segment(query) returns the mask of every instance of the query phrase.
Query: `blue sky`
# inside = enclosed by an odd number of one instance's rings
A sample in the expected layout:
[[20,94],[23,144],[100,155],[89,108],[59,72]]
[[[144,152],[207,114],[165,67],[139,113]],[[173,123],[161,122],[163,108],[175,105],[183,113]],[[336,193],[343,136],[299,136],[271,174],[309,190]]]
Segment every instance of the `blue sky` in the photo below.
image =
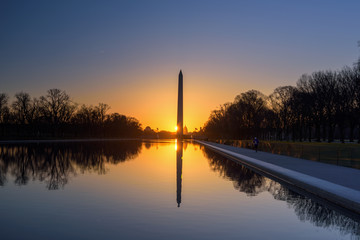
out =
[[205,122],[211,110],[228,101],[232,101],[237,94],[254,88],[268,95],[278,86],[295,85],[301,74],[326,69],[336,70],[354,63],[360,55],[357,43],[360,39],[360,1],[216,1],[212,0],[202,1],[79,1],[14,1],[1,0],[0,8],[0,92],[7,92],[10,96],[19,91],[25,91],[37,98],[51,88],[59,88],[68,92],[76,102],[95,105],[99,102],[109,103],[113,111],[136,117],[145,125],[168,129],[176,122],[176,92],[178,71],[182,69],[184,73],[185,122],[191,130]]

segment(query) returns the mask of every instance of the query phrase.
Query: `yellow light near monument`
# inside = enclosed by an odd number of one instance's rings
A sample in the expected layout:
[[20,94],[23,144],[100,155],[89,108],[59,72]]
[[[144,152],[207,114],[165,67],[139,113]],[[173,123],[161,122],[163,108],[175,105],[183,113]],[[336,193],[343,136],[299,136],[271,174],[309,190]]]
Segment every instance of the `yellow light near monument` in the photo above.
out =
[[176,132],[178,131],[178,126],[176,126],[174,127]]

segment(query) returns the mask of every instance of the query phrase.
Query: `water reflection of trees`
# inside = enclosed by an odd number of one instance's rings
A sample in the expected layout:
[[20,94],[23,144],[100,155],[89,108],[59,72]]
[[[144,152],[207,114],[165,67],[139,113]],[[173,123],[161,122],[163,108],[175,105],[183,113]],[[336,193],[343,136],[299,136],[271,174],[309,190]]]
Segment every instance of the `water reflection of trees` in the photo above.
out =
[[105,164],[109,163],[113,164],[117,164],[133,158],[139,154],[141,149],[141,142],[137,141],[100,141],[98,142],[63,142],[51,143],[11,144],[4,144],[0,145],[0,186],[4,185],[7,181],[7,175],[14,176],[16,185],[25,185],[31,180],[37,180],[46,182],[48,189],[58,189],[64,186],[68,182],[69,177],[78,173],[93,172],[100,174],[106,174]]
[[235,189],[245,193],[249,196],[255,196],[262,192],[267,191],[273,195],[274,199],[287,202],[288,206],[293,209],[298,217],[302,221],[308,221],[316,226],[331,229],[338,229],[343,234],[350,234],[359,237],[360,235],[360,225],[359,218],[355,217],[354,219],[344,215],[311,199],[298,194],[278,183],[254,172],[241,165],[230,160],[222,156],[207,148],[202,148],[204,155],[206,156],[213,171],[220,173],[221,176],[232,181]]
[[266,178],[235,162],[231,161],[212,151],[206,148],[202,148],[205,155],[209,161],[210,166],[213,171],[220,173],[221,176],[232,181],[235,189],[245,193],[250,196],[254,196],[261,192],[266,191],[265,187],[272,187],[266,185]]

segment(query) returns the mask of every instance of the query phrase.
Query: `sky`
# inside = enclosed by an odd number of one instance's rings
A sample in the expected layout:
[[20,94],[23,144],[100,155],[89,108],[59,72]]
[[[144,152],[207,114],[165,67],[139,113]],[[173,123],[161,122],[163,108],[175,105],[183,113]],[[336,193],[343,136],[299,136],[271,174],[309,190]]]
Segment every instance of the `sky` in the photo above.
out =
[[176,124],[177,90],[178,72],[182,70],[184,77],[184,123],[190,131],[203,126],[212,111],[227,102],[231,102],[239,94],[255,88],[268,96],[278,86],[294,85],[302,74],[322,70],[338,70],[347,65],[351,66],[360,56],[358,44],[360,37],[360,1],[306,0],[301,1],[217,0],[142,0],[117,1],[107,0],[43,0],[0,0],[0,92],[6,92],[12,99],[15,93],[23,91],[34,97],[45,95],[47,90],[57,88],[66,91],[75,103],[93,105],[101,102],[111,106],[110,111],[137,118],[145,129],[146,125],[154,129],[173,131]]

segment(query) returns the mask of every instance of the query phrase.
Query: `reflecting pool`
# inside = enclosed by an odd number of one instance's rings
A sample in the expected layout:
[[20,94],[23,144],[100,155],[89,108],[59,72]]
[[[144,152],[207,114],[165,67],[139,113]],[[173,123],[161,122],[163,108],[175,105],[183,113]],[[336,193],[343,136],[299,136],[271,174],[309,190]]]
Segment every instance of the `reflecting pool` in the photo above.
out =
[[359,216],[339,212],[316,201],[296,193],[281,184],[269,179],[217,154],[211,150],[194,143],[169,141],[107,141],[0,144],[0,233],[1,239],[241,239],[360,239],[360,227]]

